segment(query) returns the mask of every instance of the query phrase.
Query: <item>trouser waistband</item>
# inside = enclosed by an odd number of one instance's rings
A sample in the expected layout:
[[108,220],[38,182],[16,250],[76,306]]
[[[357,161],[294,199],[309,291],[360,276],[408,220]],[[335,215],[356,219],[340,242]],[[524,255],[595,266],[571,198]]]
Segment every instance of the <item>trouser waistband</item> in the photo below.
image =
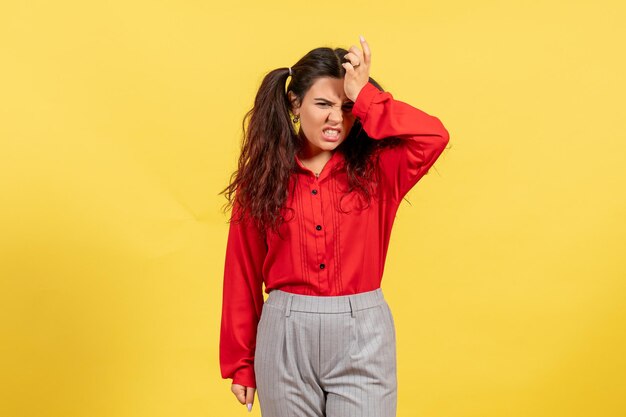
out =
[[296,294],[280,290],[272,290],[269,294],[265,302],[275,307],[282,308],[285,312],[285,316],[289,316],[292,311],[323,313],[340,313],[351,312],[353,317],[355,316],[355,311],[370,308],[384,303],[385,301],[381,288],[374,290],[355,294],[338,296],[316,296]]

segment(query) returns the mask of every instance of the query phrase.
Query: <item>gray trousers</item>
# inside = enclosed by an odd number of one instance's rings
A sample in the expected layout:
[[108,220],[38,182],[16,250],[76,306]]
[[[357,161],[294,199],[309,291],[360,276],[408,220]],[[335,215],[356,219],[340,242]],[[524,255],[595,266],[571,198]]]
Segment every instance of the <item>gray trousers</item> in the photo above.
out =
[[396,417],[397,402],[396,332],[391,311],[383,296],[382,288],[371,291],[343,296],[313,296],[294,294],[278,290],[271,291],[263,306],[261,318],[258,324],[254,366],[256,378],[258,399],[263,417]]

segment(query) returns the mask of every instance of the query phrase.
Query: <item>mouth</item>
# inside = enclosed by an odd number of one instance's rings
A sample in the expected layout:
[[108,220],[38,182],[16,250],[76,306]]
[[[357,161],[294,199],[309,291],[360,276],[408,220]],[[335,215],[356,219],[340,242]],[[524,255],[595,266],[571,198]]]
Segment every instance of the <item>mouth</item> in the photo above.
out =
[[322,130],[322,136],[325,140],[329,141],[334,142],[338,141],[341,131],[340,129],[330,128],[326,128]]

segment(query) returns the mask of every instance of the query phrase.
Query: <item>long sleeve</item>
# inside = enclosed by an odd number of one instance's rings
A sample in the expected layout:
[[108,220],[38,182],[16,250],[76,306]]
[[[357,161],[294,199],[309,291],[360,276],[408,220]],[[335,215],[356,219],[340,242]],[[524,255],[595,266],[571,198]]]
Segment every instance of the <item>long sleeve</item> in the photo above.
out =
[[381,91],[368,81],[359,93],[353,107],[353,114],[357,116],[361,122],[366,133],[373,139],[382,139],[392,137],[403,139],[399,146],[386,149],[381,153],[379,162],[383,175],[393,199],[399,202],[414,185],[425,175],[441,154],[449,141],[449,133],[438,118],[430,115],[404,102],[394,99],[391,93]]
[[[220,339],[220,364],[222,378],[231,378],[233,383],[256,388],[256,383],[254,371],[254,356],[256,344],[256,332],[264,301],[262,291],[263,278],[262,269],[267,252],[266,240],[248,217],[244,222],[236,223],[231,220],[229,230],[225,260]],[[232,211],[236,214],[237,201]]]

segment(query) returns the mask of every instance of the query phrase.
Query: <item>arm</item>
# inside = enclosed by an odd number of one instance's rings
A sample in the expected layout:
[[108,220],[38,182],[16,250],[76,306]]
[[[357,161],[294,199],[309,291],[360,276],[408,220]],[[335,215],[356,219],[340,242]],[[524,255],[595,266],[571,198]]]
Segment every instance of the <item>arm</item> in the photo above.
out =
[[[263,278],[262,273],[262,268],[267,250],[265,239],[249,218],[243,222],[237,223],[231,221],[228,237],[225,261],[220,340],[220,364],[222,378],[233,378],[232,383],[249,387],[256,388],[256,383],[254,371],[254,358],[257,327],[264,301],[262,291]],[[237,205],[236,200],[233,209],[233,214]]]
[[404,140],[399,146],[382,150],[380,157],[380,166],[384,181],[387,181],[394,201],[399,202],[414,185],[425,175],[441,154],[449,141],[449,133],[439,119],[394,98],[389,92],[383,92],[379,90],[369,81],[359,92],[352,111],[360,120],[366,133],[373,139],[382,139],[390,137],[397,137]]

